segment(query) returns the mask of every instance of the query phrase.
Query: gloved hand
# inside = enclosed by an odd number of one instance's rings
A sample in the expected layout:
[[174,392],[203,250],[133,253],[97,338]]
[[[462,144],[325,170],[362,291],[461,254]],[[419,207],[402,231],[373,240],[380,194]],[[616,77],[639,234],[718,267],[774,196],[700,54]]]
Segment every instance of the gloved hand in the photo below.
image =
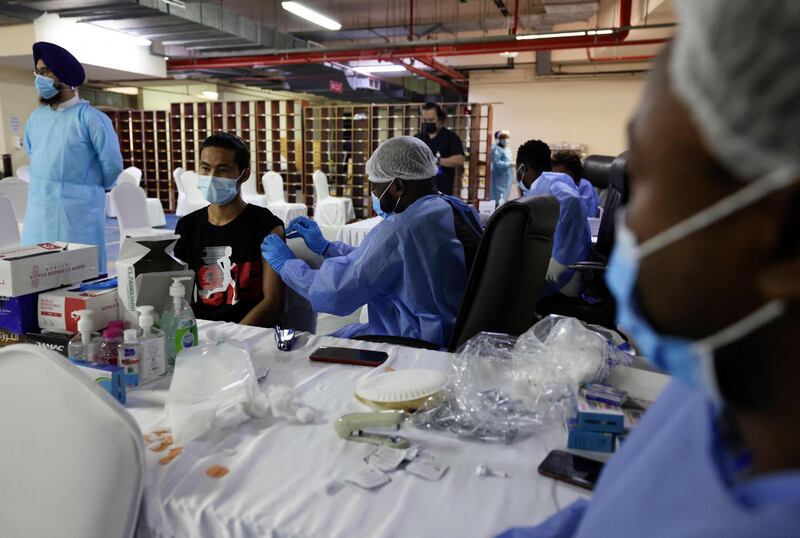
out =
[[546,275],[546,282],[558,283],[561,274],[568,268],[561,264],[553,258],[551,258],[548,267]]
[[295,258],[294,254],[280,237],[274,234],[270,234],[263,240],[261,248],[262,256],[276,273],[279,273],[281,269],[287,260]]
[[318,224],[314,221],[303,215],[292,220],[286,228],[286,234],[293,232],[297,232],[304,240],[309,249],[322,256],[330,244],[330,242],[324,238]]

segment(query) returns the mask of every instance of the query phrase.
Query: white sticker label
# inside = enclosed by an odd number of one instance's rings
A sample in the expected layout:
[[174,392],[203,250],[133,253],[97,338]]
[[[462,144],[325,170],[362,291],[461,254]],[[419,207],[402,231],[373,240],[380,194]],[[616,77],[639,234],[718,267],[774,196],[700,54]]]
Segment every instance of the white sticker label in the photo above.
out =
[[449,467],[432,459],[419,459],[410,463],[406,466],[405,470],[412,474],[416,475],[428,480],[437,481],[441,479]]
[[367,459],[367,463],[379,470],[385,472],[390,472],[395,471],[398,467],[407,457],[407,449],[397,449],[389,447],[385,445],[380,445],[377,450],[370,455]]
[[391,481],[390,478],[382,472],[369,465],[362,468],[358,471],[347,476],[344,480],[365,489],[375,489]]

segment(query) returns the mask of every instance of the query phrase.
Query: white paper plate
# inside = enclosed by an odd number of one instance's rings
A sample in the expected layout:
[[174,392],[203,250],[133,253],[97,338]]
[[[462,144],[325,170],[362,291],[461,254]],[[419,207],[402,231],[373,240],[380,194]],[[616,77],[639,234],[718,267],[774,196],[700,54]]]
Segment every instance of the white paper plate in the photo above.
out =
[[356,386],[355,394],[358,399],[370,405],[377,404],[381,407],[389,407],[395,404],[402,408],[416,407],[408,404],[419,402],[441,391],[447,383],[448,379],[447,375],[437,370],[425,369],[404,369],[384,373],[363,380]]

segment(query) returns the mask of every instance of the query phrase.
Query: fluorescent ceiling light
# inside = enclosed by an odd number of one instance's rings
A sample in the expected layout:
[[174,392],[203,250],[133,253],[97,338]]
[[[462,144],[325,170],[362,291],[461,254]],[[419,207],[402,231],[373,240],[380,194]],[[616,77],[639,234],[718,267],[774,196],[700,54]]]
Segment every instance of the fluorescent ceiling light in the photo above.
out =
[[389,65],[358,66],[351,68],[356,72],[364,74],[387,73],[392,73],[403,72],[407,70],[404,66],[395,64]]
[[131,95],[138,95],[139,89],[135,87],[110,87],[105,89],[107,91],[120,94]]
[[555,38],[580,37],[612,34],[614,30],[608,29],[602,29],[604,30],[573,31],[537,34],[519,35],[515,36],[517,40],[531,40]]
[[282,8],[300,17],[329,30],[336,31],[341,29],[341,24],[330,18],[297,2],[291,1],[284,1],[282,4]]
[[166,61],[169,61],[170,57],[169,59],[169,56],[165,56],[162,58]]
[[185,1],[181,0],[162,0],[163,3],[171,6],[176,7],[183,9],[186,9]]
[[201,92],[202,96],[203,97],[214,100],[217,100],[219,96],[217,91],[216,93],[216,91],[205,90]]
[[516,51],[505,51],[498,54],[501,55],[499,56],[506,58],[515,58],[520,54]]

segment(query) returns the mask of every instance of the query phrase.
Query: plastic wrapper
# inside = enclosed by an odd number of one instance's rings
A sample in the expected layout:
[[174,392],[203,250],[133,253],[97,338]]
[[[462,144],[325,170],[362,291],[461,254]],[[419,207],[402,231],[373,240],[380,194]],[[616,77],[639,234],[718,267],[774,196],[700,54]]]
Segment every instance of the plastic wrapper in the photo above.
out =
[[468,341],[451,359],[452,374],[443,399],[429,402],[413,419],[418,427],[448,431],[463,438],[509,443],[556,424],[561,423],[574,413],[576,394],[581,383],[602,382],[618,364],[630,364],[631,356],[620,350],[617,341],[622,341],[609,330],[586,327],[578,319],[551,315],[539,322],[518,338],[494,333],[480,333]]
[[184,443],[198,437],[211,430],[238,425],[252,418],[264,417],[268,408],[267,400],[259,390],[249,352],[244,344],[231,340],[209,342],[184,350],[177,356],[175,369],[165,405],[176,444]]

